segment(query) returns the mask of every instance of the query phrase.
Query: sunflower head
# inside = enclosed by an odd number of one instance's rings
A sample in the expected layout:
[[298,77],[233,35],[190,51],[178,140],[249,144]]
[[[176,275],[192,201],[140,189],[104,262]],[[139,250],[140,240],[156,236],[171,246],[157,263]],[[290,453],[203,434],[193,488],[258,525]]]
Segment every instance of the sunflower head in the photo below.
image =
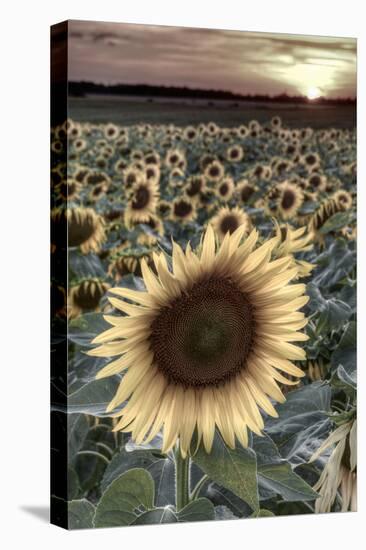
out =
[[340,210],[348,210],[352,207],[353,199],[352,201],[352,196],[348,191],[341,189],[334,193],[334,194],[332,198],[335,200]]
[[194,175],[189,177],[186,184],[184,188],[185,193],[189,198],[194,199],[199,199],[201,193],[205,192],[206,185],[206,181],[204,175]]
[[277,239],[270,240],[255,249],[258,236],[256,229],[243,241],[246,230],[244,225],[227,234],[219,247],[213,228],[209,226],[196,252],[188,244],[185,251],[174,242],[171,269],[164,253],[153,253],[155,274],[142,259],[141,268],[146,291],[137,291],[126,288],[114,288],[111,304],[126,316],[106,316],[112,327],[93,340],[99,346],[88,353],[95,356],[116,358],[96,375],[100,378],[126,371],[107,410],[120,418],[114,430],[129,431],[137,442],[148,442],[163,430],[163,452],[168,452],[178,440],[183,457],[190,451],[192,437],[195,432],[199,443],[202,439],[206,451],[210,452],[216,427],[220,431],[227,445],[234,448],[237,440],[246,447],[248,441],[247,428],[260,434],[264,424],[259,409],[273,416],[277,415],[270,398],[280,401],[285,399],[277,383],[294,384],[278,371],[297,376],[304,375],[291,361],[295,359],[305,360],[305,351],[289,342],[308,339],[299,330],[307,323],[304,314],[298,311],[307,301],[303,285],[288,285],[298,271],[290,267],[291,257],[271,261],[271,253]]
[[244,203],[247,203],[255,192],[255,186],[246,179],[245,179],[238,181],[237,187],[237,191],[240,201]]
[[232,177],[226,176],[218,183],[216,189],[216,193],[218,197],[220,200],[225,202],[230,200],[233,194],[235,187]]
[[279,212],[284,219],[289,219],[293,217],[303,202],[303,193],[301,189],[296,185],[285,182],[279,186],[280,192],[277,205]]
[[188,197],[183,195],[183,196],[176,198],[173,202],[171,215],[173,219],[181,222],[186,223],[195,219],[196,215],[196,209],[194,205],[194,201],[193,201]]
[[70,317],[73,318],[84,312],[97,311],[99,307],[100,300],[104,296],[110,285],[98,279],[86,279],[71,287],[69,293],[68,308]]
[[97,252],[105,238],[104,223],[102,218],[93,211],[95,210],[88,208],[71,208],[67,210],[68,228],[68,243],[70,247],[74,247],[79,246],[82,252],[86,254],[91,251]]
[[214,161],[207,165],[207,166],[204,171],[204,174],[209,181],[214,182],[218,182],[223,178],[224,174],[224,168],[220,161],[216,160],[214,160]]
[[245,228],[245,232],[248,233],[251,228],[251,221],[248,215],[244,211],[237,207],[231,209],[227,207],[222,207],[218,212],[211,220],[212,225],[214,228],[216,233],[222,241],[227,233],[231,234],[235,232],[239,227]]
[[129,199],[125,213],[125,223],[128,228],[134,223],[143,223],[148,221],[151,215],[155,213],[157,204],[159,199],[159,188],[156,183],[146,180],[134,185]]

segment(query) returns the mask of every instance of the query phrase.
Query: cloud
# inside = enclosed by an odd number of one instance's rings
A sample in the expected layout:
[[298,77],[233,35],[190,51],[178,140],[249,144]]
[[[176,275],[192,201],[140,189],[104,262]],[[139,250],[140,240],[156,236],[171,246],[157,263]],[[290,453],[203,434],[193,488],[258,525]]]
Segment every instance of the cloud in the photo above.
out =
[[[306,36],[190,28],[79,21],[69,21],[69,69],[70,79],[110,83],[141,83],[227,89],[242,93],[304,93],[306,86],[318,86],[328,95],[339,95],[340,89],[344,95],[355,95],[356,85],[356,39],[349,38]],[[301,70],[304,66],[307,81],[301,78]]]

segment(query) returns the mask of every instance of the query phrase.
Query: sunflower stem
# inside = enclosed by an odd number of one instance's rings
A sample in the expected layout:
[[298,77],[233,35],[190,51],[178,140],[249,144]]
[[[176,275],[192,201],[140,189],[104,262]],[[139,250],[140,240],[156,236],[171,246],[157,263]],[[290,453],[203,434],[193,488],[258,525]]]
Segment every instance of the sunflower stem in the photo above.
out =
[[189,503],[190,491],[190,457],[183,458],[180,450],[179,445],[175,452],[176,495],[176,509],[178,512],[182,509]]

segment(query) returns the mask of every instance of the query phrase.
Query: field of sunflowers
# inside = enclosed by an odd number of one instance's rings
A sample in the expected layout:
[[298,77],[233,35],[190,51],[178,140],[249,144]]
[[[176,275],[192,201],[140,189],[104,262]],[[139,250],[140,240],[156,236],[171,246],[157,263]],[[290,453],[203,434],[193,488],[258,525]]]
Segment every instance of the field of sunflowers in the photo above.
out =
[[[263,125],[255,121],[229,129],[213,123],[194,126],[90,124],[69,120],[51,130],[52,168],[51,254],[55,256],[64,248],[67,229],[68,289],[55,274],[51,283],[53,336],[58,341],[67,340],[68,360],[53,376],[52,385],[60,390],[67,372],[67,412],[57,399],[52,403],[54,414],[68,414],[68,527],[81,528],[230,519],[356,510],[357,471],[356,438],[356,138],[355,130],[286,128],[277,115]],[[53,503],[56,510],[61,498],[54,494]]]

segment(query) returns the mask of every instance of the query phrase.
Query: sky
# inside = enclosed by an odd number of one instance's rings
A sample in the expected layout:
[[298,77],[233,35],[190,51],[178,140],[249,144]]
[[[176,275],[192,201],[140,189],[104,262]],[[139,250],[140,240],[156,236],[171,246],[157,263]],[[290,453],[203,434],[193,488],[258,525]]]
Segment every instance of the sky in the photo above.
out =
[[349,38],[278,34],[191,28],[80,21],[69,21],[69,80],[83,80],[107,84],[144,84],[227,90],[242,94],[269,94],[308,95],[311,99],[321,95],[327,97],[356,97],[356,39]]

